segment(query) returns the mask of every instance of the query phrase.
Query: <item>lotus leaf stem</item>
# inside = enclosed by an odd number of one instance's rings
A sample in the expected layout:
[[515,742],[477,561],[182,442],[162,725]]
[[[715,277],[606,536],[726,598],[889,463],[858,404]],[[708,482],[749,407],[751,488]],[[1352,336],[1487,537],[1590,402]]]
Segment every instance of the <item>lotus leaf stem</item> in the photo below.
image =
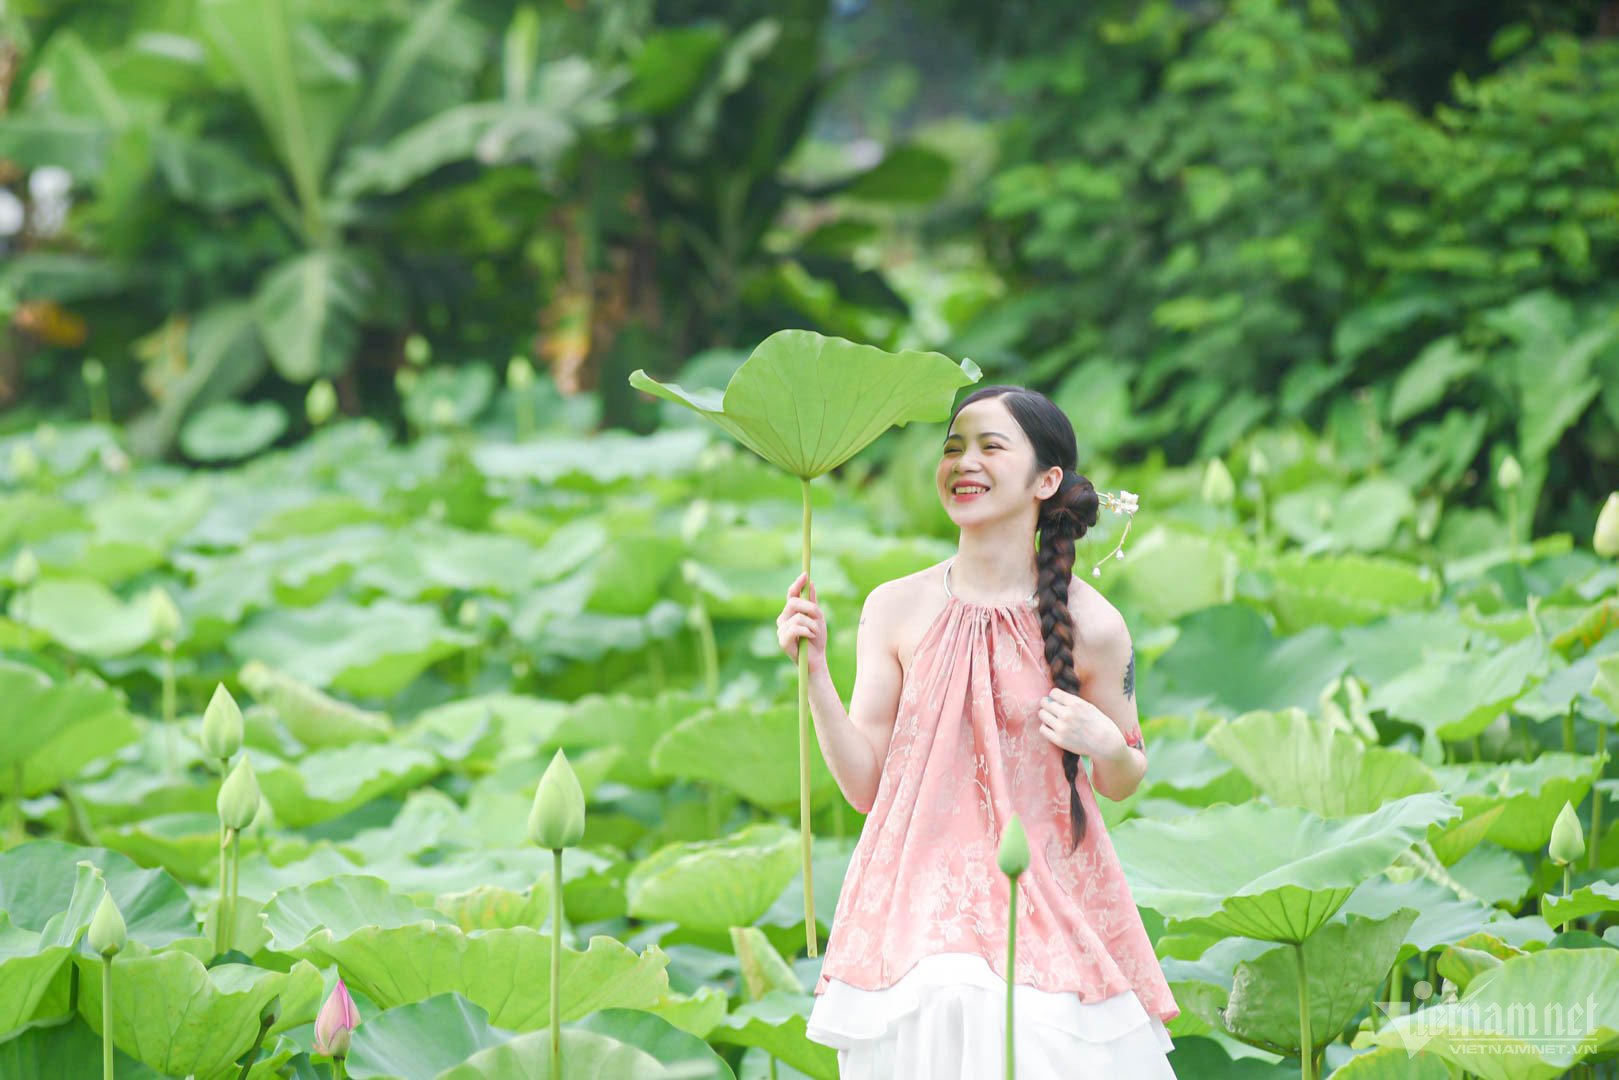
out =
[[562,914],[562,849],[556,847],[553,851],[552,898],[552,924],[553,937],[551,949],[549,1011],[551,1034],[550,1061],[550,1076],[555,1080],[562,1080],[561,1016],[560,999],[560,967],[562,944],[561,934]]
[[102,956],[102,1018],[103,1080],[114,1080],[114,1050],[112,1032],[112,966],[113,956]]
[[162,705],[166,764],[171,780],[178,771],[177,759],[178,755],[174,726],[176,721],[175,644],[172,638],[166,638],[163,642],[164,661],[162,683]]
[[238,1076],[238,1080],[248,1080],[253,1065],[257,1060],[265,1038],[273,1020],[261,1018],[259,1030],[256,1038],[248,1053],[245,1061]]
[[[1600,838],[1604,795],[1598,783],[1594,783],[1592,790],[1593,797],[1590,832],[1588,839],[1588,869],[1595,869],[1600,846]],[[1597,781],[1600,781],[1605,770],[1605,761],[1608,732],[1608,724],[1598,722],[1597,727]]]
[[1307,979],[1307,970],[1303,943],[1295,943],[1293,947],[1295,951],[1298,984],[1300,1029],[1300,1058],[1301,1080],[1315,1080],[1314,1065],[1313,1040]]
[[1008,939],[1007,952],[1006,977],[1007,994],[1006,1001],[1005,1080],[1015,1080],[1015,1038],[1014,989],[1016,922],[1018,886],[1018,877],[1014,875],[1008,877],[1009,887]]
[[[808,670],[809,650],[807,645],[797,650],[798,675],[800,806],[800,820],[804,901],[805,905],[807,952],[809,959],[819,956],[812,876],[810,804],[811,777],[810,762],[814,750],[808,701],[809,674]],[[801,480],[802,502],[801,570],[808,582],[811,566],[811,530],[812,510],[810,480],[805,478]]]

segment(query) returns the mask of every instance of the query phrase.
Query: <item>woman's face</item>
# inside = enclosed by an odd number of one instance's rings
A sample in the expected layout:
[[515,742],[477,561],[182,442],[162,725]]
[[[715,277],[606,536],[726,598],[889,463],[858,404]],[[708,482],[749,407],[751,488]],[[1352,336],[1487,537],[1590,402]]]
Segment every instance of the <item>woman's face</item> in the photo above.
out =
[[[959,524],[977,522],[1015,512],[1026,512],[1032,500],[1051,494],[1061,477],[1061,469],[1048,470],[1052,480],[1034,476],[1036,464],[1034,449],[999,397],[981,399],[961,409],[946,434],[936,474],[936,488],[950,518]],[[979,493],[957,494],[957,487],[973,485],[988,489]]]

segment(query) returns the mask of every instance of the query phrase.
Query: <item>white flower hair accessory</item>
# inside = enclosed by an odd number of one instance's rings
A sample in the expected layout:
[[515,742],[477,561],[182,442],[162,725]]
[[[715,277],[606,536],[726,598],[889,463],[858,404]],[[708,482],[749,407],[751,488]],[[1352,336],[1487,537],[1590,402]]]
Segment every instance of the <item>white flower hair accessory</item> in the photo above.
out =
[[1106,555],[1093,567],[1092,577],[1101,577],[1101,564],[1111,558],[1123,559],[1123,544],[1133,522],[1133,516],[1139,505],[1138,495],[1122,489],[1118,493],[1098,492],[1099,503],[1104,507],[1127,516],[1126,525],[1115,548]]

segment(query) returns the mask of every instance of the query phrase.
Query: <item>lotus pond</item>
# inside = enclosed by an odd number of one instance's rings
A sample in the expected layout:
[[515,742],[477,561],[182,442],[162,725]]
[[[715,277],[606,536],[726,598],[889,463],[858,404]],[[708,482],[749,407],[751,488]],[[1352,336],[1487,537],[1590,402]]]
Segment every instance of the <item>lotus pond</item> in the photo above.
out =
[[[0,1077],[95,1077],[110,1026],[117,1077],[325,1077],[333,1074],[315,1022],[342,979],[354,1011],[347,1075],[403,1078],[548,1076],[554,1004],[570,1077],[836,1078],[836,1055],[803,1034],[820,962],[805,946],[795,668],[776,648],[772,622],[799,567],[802,487],[673,409],[656,435],[449,429],[398,443],[369,421],[344,421],[239,466],[199,469],[132,463],[109,427],[58,425],[0,443],[0,564],[7,595],[0,654]],[[1619,841],[1602,808],[1614,791],[1606,742],[1619,707],[1619,566],[1568,534],[1512,539],[1489,513],[1422,502],[1393,471],[1332,454],[1304,432],[1267,434],[1211,472],[1147,462],[1096,480],[1145,494],[1128,550],[1097,582],[1131,622],[1150,769],[1139,791],[1103,812],[1182,1012],[1170,1027],[1181,1077],[1298,1076],[1303,1043],[1319,1076],[1539,1078],[1610,1070],[1619,1039]],[[811,487],[817,529],[813,577],[830,620],[832,673],[846,699],[853,680],[853,623],[867,591],[954,551],[929,480],[938,430],[912,424]],[[859,824],[817,754],[812,764],[814,907],[823,944]],[[528,821],[542,774],[563,749],[588,804],[582,843],[562,851],[557,897],[552,852],[530,843]],[[262,801],[239,830],[221,825],[223,763],[203,720],[221,685],[241,709],[241,749]],[[123,947],[105,962],[96,913],[115,905]],[[1114,546],[1111,518],[1079,545],[1082,568]],[[547,978],[560,936],[560,993]]]

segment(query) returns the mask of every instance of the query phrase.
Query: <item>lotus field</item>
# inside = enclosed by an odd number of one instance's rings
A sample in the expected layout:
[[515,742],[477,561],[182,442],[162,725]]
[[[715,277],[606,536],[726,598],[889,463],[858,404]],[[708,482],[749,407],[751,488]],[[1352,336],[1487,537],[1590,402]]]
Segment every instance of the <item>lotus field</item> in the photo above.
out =
[[[336,419],[299,444],[208,469],[134,463],[110,426],[43,425],[0,443],[0,556],[7,599],[0,629],[0,1077],[539,1077],[836,1078],[836,1055],[804,1032],[842,876],[861,825],[809,742],[807,832],[801,831],[799,684],[771,631],[815,515],[813,578],[829,618],[833,674],[846,699],[854,679],[854,618],[871,588],[952,554],[930,479],[939,426],[906,424],[814,483],[774,468],[673,402],[654,435],[592,434],[559,419],[524,432],[504,399],[491,420],[450,417],[401,441],[369,420]],[[1516,536],[1491,514],[1414,497],[1410,462],[1377,463],[1300,431],[1264,433],[1205,466],[1097,469],[1098,483],[1147,493],[1126,553],[1094,579],[1131,623],[1150,769],[1139,791],[1102,811],[1182,1012],[1170,1027],[1181,1077],[1522,1078],[1611,1075],[1619,1037],[1619,837],[1602,805],[1614,792],[1607,743],[1619,706],[1619,564],[1587,535]],[[1114,545],[1121,522],[1110,514],[1078,545],[1081,573]],[[804,897],[803,836],[811,836],[812,897]]]

